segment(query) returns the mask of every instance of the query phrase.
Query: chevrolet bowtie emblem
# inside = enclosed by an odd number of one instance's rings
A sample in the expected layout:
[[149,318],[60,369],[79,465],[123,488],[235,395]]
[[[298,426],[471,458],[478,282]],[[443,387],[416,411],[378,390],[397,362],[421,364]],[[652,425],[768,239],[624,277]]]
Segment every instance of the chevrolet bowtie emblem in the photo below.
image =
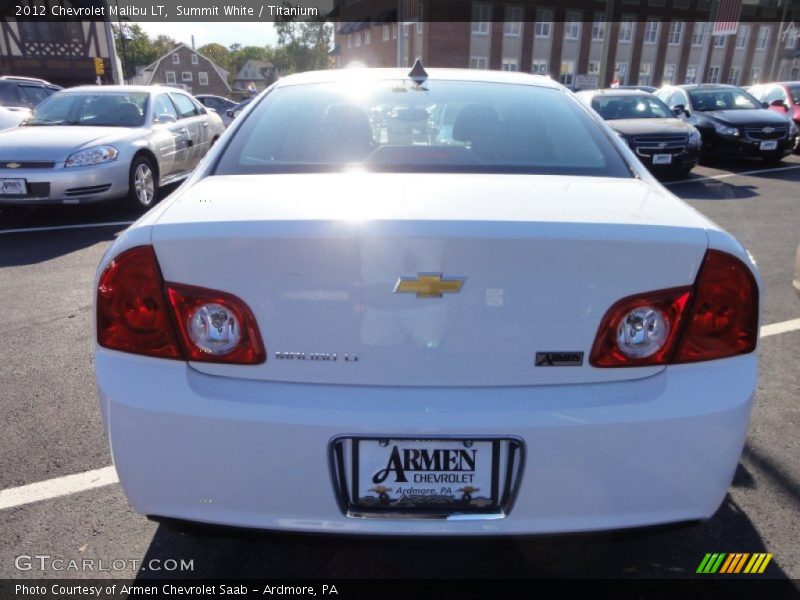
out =
[[12,162],[8,163],[5,164],[6,168],[12,169],[16,169],[20,167],[21,165],[20,163]]
[[441,273],[418,273],[416,277],[400,277],[395,285],[394,293],[415,293],[418,298],[441,298],[444,293],[456,293],[460,291],[464,283],[466,278],[462,277],[443,277]]

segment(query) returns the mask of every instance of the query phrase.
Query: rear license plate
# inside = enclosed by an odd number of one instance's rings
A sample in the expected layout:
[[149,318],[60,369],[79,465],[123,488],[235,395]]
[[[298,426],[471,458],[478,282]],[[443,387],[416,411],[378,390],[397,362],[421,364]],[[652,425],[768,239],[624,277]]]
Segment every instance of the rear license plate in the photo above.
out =
[[389,508],[418,507],[450,509],[483,509],[498,505],[498,442],[491,440],[450,439],[446,440],[428,439],[417,440],[405,439],[360,439],[354,444],[353,485],[356,504],[364,508]]
[[0,178],[0,195],[26,195],[27,191],[26,180],[19,178]]
[[653,164],[658,165],[671,164],[672,160],[672,154],[653,154]]
[[760,150],[768,151],[769,150],[773,150],[777,149],[777,141],[775,140],[771,140],[767,141],[761,141],[759,146]]

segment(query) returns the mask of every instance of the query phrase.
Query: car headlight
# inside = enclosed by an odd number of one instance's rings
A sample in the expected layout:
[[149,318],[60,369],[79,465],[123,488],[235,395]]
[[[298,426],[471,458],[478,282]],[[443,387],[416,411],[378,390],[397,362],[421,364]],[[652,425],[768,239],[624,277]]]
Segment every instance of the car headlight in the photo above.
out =
[[692,146],[696,146],[701,145],[701,135],[699,131],[695,129],[689,134],[688,139],[688,144]]
[[714,128],[716,132],[722,135],[733,136],[739,136],[739,130],[735,127],[724,125],[718,123],[714,123]]
[[118,157],[118,152],[114,147],[108,146],[99,146],[79,151],[70,155],[65,162],[65,167],[72,167],[93,165],[113,161]]

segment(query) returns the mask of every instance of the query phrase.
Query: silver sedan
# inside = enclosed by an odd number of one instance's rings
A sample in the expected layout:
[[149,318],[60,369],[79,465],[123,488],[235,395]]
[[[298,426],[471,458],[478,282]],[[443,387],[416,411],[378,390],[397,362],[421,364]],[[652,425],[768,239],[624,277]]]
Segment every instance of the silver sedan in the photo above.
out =
[[221,118],[188,94],[172,88],[153,86],[87,86],[73,88],[54,94],[37,107],[33,116],[17,128],[0,132],[0,206],[47,204],[79,204],[126,198],[135,207],[145,210],[155,203],[161,186],[183,179],[191,172],[225,130]]

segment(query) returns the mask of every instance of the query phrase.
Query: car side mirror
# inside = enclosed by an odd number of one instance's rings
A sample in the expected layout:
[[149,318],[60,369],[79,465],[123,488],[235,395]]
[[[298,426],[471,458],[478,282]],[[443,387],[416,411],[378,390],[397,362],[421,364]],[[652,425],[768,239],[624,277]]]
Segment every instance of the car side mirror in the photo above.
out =
[[156,117],[157,122],[164,124],[169,124],[178,122],[175,116],[168,114],[163,114]]
[[761,101],[761,103],[760,103],[763,108],[769,108],[769,103],[765,101]]
[[229,117],[234,118],[235,116],[233,110],[230,109],[224,112]]
[[689,112],[686,110],[684,105],[679,104],[672,107],[671,108],[672,111],[675,116],[680,117],[684,115],[689,116]]

